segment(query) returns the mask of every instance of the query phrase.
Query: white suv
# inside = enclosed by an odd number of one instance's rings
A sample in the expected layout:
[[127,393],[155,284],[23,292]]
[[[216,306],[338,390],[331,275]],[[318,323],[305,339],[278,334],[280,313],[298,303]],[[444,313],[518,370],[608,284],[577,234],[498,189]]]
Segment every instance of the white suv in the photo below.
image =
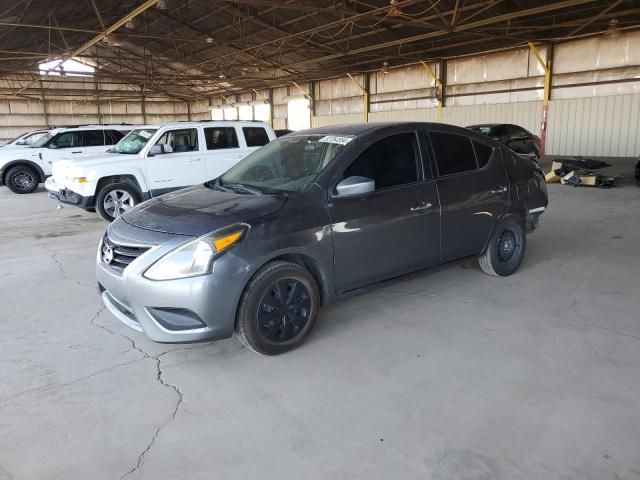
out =
[[37,189],[39,183],[44,182],[46,178],[52,174],[52,163],[57,159],[104,152],[110,147],[116,144],[123,136],[135,127],[125,125],[85,125],[81,126],[65,127],[50,130],[30,147],[8,146],[0,148],[0,185],[5,185],[12,191],[19,194],[31,193]]
[[53,166],[53,176],[44,183],[50,196],[61,202],[75,205],[88,210],[95,208],[103,218],[110,221],[140,202],[181,188],[201,183],[218,177],[254,150],[276,139],[276,134],[268,124],[252,121],[199,121],[145,126],[133,130],[108,153],[96,156],[57,160]]

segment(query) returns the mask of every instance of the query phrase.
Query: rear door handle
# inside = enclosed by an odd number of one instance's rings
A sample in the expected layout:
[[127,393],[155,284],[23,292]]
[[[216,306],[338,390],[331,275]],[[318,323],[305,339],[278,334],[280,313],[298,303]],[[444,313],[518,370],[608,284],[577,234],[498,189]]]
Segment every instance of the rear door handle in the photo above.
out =
[[430,203],[421,202],[410,208],[411,213],[412,212],[422,212],[427,210],[432,207],[432,203]]
[[493,189],[491,191],[492,194],[496,194],[503,193],[507,191],[507,187],[506,186],[502,186],[500,187],[496,187]]

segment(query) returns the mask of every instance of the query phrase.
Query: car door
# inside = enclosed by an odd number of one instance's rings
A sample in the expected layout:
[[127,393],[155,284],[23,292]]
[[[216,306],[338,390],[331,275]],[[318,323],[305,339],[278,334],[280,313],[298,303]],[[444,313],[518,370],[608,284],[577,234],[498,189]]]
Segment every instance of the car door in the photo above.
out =
[[39,152],[41,156],[43,169],[46,175],[50,175],[53,161],[63,158],[71,158],[85,154],[85,148],[82,143],[83,139],[80,131],[67,131],[62,132],[57,135],[47,143],[46,148],[41,148]]
[[482,251],[496,222],[508,207],[508,180],[501,156],[500,148],[463,134],[440,131],[430,131],[428,135],[432,148],[438,173],[437,185],[441,206],[442,263],[478,254]]
[[375,182],[375,191],[353,198],[338,196],[334,185],[329,195],[328,205],[331,218],[334,254],[335,289],[340,293],[362,287],[437,264],[440,254],[440,239],[439,204],[435,181],[431,177],[430,164],[421,162],[421,144],[415,131],[404,131],[376,140],[361,151],[353,161],[347,164],[334,183],[353,176],[372,178]]
[[224,173],[248,154],[242,151],[239,140],[238,132],[235,126],[215,126],[203,128],[206,148],[206,157],[205,168],[207,179],[212,179],[216,178]]
[[153,197],[181,188],[204,182],[206,178],[204,164],[204,156],[201,150],[202,140],[199,136],[199,128],[182,128],[180,129],[171,129],[164,131],[155,143],[155,152],[148,152],[146,161],[150,192]]

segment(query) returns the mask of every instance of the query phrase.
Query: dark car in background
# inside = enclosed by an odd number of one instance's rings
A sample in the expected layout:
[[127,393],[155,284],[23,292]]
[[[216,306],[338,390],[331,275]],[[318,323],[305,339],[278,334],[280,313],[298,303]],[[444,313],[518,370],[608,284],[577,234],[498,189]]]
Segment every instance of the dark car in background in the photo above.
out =
[[491,275],[510,276],[519,266],[525,253],[526,235],[534,229],[548,202],[544,175],[537,165],[484,135],[449,125],[421,123],[368,124],[325,127],[292,133],[260,148],[215,180],[153,199],[125,212],[109,226],[98,248],[97,279],[105,306],[124,323],[159,342],[177,342],[227,338],[235,333],[246,346],[262,354],[278,354],[297,346],[309,331],[322,306],[417,272],[438,269],[465,259],[478,258],[482,270]]
[[515,152],[523,155],[532,157],[538,163],[541,149],[540,138],[522,127],[512,124],[482,124],[469,126],[467,128],[490,137],[498,142],[502,143]]

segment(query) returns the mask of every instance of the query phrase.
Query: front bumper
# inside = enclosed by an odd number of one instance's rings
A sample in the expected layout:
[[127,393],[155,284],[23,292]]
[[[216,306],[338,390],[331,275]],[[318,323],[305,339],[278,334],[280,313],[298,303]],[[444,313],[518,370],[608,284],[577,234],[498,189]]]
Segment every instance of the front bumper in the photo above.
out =
[[84,196],[69,189],[59,187],[54,180],[53,177],[49,177],[45,182],[45,187],[49,194],[49,197],[63,203],[77,206],[84,209],[95,208],[95,200],[94,196]]
[[118,219],[109,230],[109,241],[121,245],[132,245],[132,238],[145,238],[151,248],[128,265],[120,275],[111,270],[102,259],[102,241],[97,256],[96,275],[103,302],[112,314],[127,326],[143,333],[156,342],[169,343],[189,342],[227,338],[233,335],[237,305],[247,279],[248,267],[230,252],[214,260],[213,273],[196,277],[175,280],[155,281],[146,278],[142,275],[156,260],[191,237],[153,232],[133,227]]

